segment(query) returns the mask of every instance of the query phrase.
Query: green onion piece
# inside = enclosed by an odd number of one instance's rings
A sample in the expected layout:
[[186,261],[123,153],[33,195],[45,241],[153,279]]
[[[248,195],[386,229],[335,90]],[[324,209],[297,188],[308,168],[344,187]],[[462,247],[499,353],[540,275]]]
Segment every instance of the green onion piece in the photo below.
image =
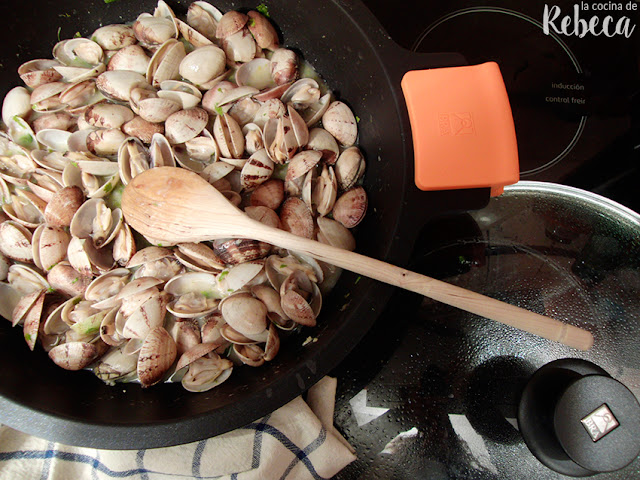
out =
[[270,17],[267,5],[263,3],[262,3],[256,7],[256,10],[260,13],[266,17]]

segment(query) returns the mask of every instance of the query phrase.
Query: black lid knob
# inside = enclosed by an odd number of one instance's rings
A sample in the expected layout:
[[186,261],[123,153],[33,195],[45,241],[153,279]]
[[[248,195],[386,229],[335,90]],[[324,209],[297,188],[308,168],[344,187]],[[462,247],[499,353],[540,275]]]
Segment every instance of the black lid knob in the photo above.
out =
[[640,407],[634,395],[622,384],[609,376],[605,370],[590,362],[579,359],[560,359],[545,365],[535,372],[522,393],[518,410],[518,420],[520,431],[529,449],[547,467],[565,475],[581,477],[617,470],[627,465],[640,453]]
[[558,440],[569,457],[578,464],[587,469],[599,472],[608,472],[621,469],[635,459],[640,452],[640,407],[634,395],[622,384],[611,377],[599,375],[589,375],[572,382],[560,397],[555,409],[554,426]]

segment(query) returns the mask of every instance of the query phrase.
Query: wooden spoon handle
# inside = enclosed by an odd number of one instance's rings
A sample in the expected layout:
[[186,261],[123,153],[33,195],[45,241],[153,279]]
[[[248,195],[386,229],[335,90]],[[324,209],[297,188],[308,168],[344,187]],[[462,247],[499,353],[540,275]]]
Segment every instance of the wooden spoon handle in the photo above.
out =
[[258,227],[254,233],[262,237],[257,239],[299,252],[303,252],[317,259],[373,279],[408,290],[489,319],[497,321],[580,350],[587,350],[593,346],[593,337],[591,333],[582,329],[504,302],[470,291],[466,289],[365,256],[293,235],[285,231],[268,229],[265,235],[261,235]]

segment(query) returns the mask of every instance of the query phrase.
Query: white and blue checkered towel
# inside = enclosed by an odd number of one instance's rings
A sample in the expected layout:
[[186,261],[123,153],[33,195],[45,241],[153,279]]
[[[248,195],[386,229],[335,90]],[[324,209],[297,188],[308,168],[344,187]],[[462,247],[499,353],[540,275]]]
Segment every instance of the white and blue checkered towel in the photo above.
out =
[[83,480],[129,479],[138,480],[199,479],[246,480],[284,480],[329,479],[355,459],[352,449],[333,426],[333,410],[335,398],[336,379],[325,377],[308,392],[306,402],[299,397],[267,416],[245,427],[210,439],[179,446],[135,451],[115,451],[67,446],[30,436],[4,426],[0,426],[0,479]]

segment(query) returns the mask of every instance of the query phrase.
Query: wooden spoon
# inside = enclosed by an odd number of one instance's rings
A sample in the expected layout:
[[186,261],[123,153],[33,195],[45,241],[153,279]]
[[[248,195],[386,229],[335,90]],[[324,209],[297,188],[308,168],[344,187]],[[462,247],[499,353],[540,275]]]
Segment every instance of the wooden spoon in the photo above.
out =
[[182,168],[160,167],[148,170],[136,176],[125,188],[122,198],[122,209],[126,220],[130,226],[156,243],[174,244],[184,242],[197,242],[225,238],[248,238],[263,241],[283,248],[308,254],[319,260],[392,285],[418,293],[441,302],[581,350],[588,350],[593,344],[593,337],[590,332],[471,291],[352,252],[301,237],[263,224],[250,218],[232,204],[217,190],[197,174]]

